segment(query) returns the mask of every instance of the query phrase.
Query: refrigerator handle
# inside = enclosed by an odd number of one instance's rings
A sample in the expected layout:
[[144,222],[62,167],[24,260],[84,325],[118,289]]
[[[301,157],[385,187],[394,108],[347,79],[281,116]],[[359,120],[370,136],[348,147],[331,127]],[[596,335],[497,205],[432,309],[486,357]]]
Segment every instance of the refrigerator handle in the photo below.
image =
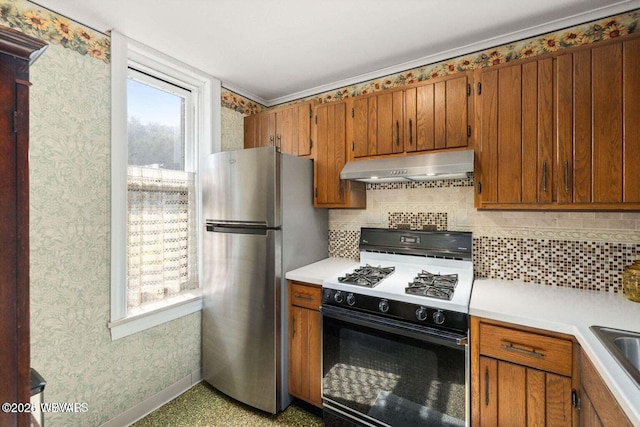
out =
[[243,234],[266,235],[268,230],[275,229],[267,226],[266,222],[236,221],[224,221],[206,220],[206,231],[209,232]]

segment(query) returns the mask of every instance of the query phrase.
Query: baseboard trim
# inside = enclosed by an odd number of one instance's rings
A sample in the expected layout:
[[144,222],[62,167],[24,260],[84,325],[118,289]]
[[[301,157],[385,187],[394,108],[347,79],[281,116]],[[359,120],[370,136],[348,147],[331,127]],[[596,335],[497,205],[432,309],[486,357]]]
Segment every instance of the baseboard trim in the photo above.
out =
[[199,369],[184,377],[168,387],[101,425],[101,427],[115,427],[128,426],[139,420],[147,415],[185,392],[198,383],[202,381],[202,374],[201,369]]

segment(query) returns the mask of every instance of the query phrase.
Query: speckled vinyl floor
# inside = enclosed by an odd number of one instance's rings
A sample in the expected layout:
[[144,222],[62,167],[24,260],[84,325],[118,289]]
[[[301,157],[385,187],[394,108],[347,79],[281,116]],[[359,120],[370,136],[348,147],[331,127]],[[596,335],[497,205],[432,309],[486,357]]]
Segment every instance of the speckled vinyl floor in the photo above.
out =
[[226,427],[261,426],[299,426],[304,427],[323,426],[322,418],[318,415],[303,409],[295,403],[291,404],[285,411],[275,415],[268,414],[238,402],[217,391],[203,381],[180,396],[166,404],[134,424],[133,427],[205,427],[222,426]]

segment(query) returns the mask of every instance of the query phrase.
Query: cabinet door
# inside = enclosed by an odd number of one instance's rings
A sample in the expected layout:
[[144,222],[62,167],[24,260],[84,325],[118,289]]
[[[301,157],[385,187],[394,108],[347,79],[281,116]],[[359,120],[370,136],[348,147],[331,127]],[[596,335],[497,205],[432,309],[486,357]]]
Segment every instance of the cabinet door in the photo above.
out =
[[480,86],[481,90],[478,96],[480,127],[478,146],[481,166],[478,187],[482,203],[512,204],[547,203],[552,201],[553,169],[553,63],[551,59],[543,60],[485,69],[479,73]]
[[289,282],[289,393],[318,407],[322,407],[321,388],[321,317],[318,309],[321,299],[321,287],[299,283]]
[[583,388],[581,388],[580,401],[580,416],[579,425],[582,427],[603,427],[602,421],[600,419],[588,395]]
[[585,352],[581,351],[580,356],[581,404],[580,425],[589,427],[602,425],[606,426],[627,427],[632,425],[606,384],[589,359]]
[[312,112],[312,103],[306,103],[297,107],[298,123],[297,121],[298,145],[298,156],[310,156],[312,148],[311,128]]
[[381,94],[376,97],[377,105],[376,111],[377,117],[377,143],[376,150],[373,154],[388,154],[393,153],[394,140],[393,123],[393,97],[392,93],[387,92]]
[[244,118],[244,148],[253,148],[259,146],[259,134],[260,124],[259,115],[255,114],[253,115],[249,115]]
[[482,171],[479,190],[481,194],[482,202],[495,203],[519,203],[521,199],[521,169],[522,165],[521,144],[521,70],[519,65],[507,67],[483,70],[480,75],[481,92],[479,96],[480,112],[480,139]]
[[483,356],[480,356],[480,385],[481,395],[479,400],[480,410],[480,426],[538,426],[542,425],[565,426],[572,426],[571,387],[571,379],[566,377]]
[[637,101],[637,95],[640,90],[640,78],[636,70],[640,63],[640,40],[610,43],[560,55],[556,59],[558,109],[557,122],[558,131],[557,188],[557,199],[559,203],[601,204],[636,203],[640,201],[640,172],[637,166],[640,159],[640,126],[639,122],[640,112]]
[[319,311],[312,310],[295,306],[290,306],[290,333],[289,356],[289,393],[318,407],[322,407],[321,388],[321,316]]
[[299,135],[298,130],[298,112],[297,107],[291,107],[276,112],[276,124],[275,139],[276,145],[281,151],[281,152],[297,156],[298,154],[298,139]]
[[309,386],[308,363],[308,359],[309,337],[307,333],[309,326],[309,319],[308,315],[310,310],[295,306],[290,306],[289,321],[290,326],[289,339],[289,393],[302,398],[308,397]]
[[470,92],[468,77],[465,73],[461,76],[447,78],[433,83],[427,83],[404,91],[404,150],[408,152],[461,147],[468,146],[469,100]]
[[444,82],[441,82],[436,85],[436,95],[444,89],[444,109],[440,109],[438,116],[444,116],[444,143],[436,146],[440,148],[447,148],[464,147],[468,145],[468,98],[471,94],[468,90],[468,80],[466,75],[448,79]]
[[382,93],[376,97],[377,105],[376,114],[377,112],[377,145],[376,152],[371,154],[387,154],[403,152],[404,150],[403,138],[404,133],[403,118],[403,91],[389,91],[391,92]]
[[263,112],[259,114],[259,120],[260,124],[259,129],[259,147],[275,146],[276,142],[275,136],[276,128],[276,112]]
[[343,182],[338,177],[345,163],[346,137],[346,107],[344,102],[319,105],[316,110],[316,128],[317,154],[314,162],[315,174],[315,205],[338,204],[344,203]]
[[623,47],[623,113],[623,139],[624,143],[623,160],[624,164],[623,189],[623,203],[636,203],[640,202],[640,156],[640,103],[637,98],[640,93],[640,48],[640,39],[624,42]]
[[369,148],[371,139],[375,140],[377,129],[373,130],[369,125],[370,116],[369,103],[370,100],[375,101],[375,98],[370,97],[358,98],[353,99],[352,113],[353,133],[352,150],[352,154],[355,158],[369,155]]

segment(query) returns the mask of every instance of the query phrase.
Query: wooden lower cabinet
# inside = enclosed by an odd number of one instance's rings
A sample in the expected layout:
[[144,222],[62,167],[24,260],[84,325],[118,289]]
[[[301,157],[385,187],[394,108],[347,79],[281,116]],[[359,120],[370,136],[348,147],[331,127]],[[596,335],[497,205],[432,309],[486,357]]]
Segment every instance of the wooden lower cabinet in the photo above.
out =
[[580,427],[598,427],[602,426],[623,427],[632,425],[630,421],[626,416],[604,382],[593,366],[588,357],[583,351],[580,351],[580,377],[581,381],[580,396]]
[[480,356],[480,384],[482,396],[480,400],[480,425],[487,426],[543,426],[547,425],[560,426],[572,426],[572,414],[571,397],[572,383],[571,378],[488,357]]
[[321,301],[321,286],[289,281],[289,394],[318,407],[322,408],[321,387],[321,317],[319,309]]
[[477,426],[572,426],[577,425],[578,417],[572,403],[576,379],[574,372],[574,343],[571,337],[536,330],[473,317],[471,325],[472,353],[472,382],[471,386],[472,406],[472,425]]

